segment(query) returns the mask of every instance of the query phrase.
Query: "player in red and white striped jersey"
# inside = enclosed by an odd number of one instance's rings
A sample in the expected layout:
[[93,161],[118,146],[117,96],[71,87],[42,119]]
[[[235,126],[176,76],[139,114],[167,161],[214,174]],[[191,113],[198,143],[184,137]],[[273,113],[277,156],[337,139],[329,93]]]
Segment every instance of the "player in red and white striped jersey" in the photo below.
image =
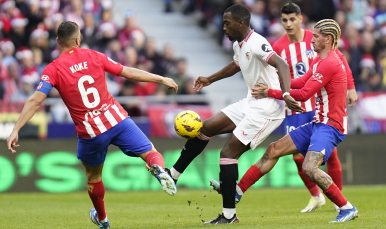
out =
[[[282,7],[281,14],[281,20],[283,25],[287,32],[284,36],[274,43],[273,48],[288,64],[290,69],[292,79],[296,79],[302,77],[309,69],[316,55],[312,47],[311,41],[313,36],[311,31],[307,30],[301,28],[302,17],[300,8],[294,3],[287,3]],[[315,113],[315,98],[311,97],[310,99],[304,102],[299,102],[302,107],[305,111],[301,113],[286,109],[286,117],[284,121],[284,126],[286,134],[293,130],[299,126],[312,121]],[[294,154],[293,159],[297,166],[299,175],[311,194],[311,198],[308,205],[300,212],[308,212],[316,210],[325,204],[325,200],[316,184],[307,178],[302,171],[302,165],[305,158],[300,154]],[[342,189],[342,178],[341,165],[335,148],[327,164],[328,173],[341,191]],[[357,96],[351,70],[343,54],[336,48],[336,52],[344,64],[346,72],[348,91],[347,99],[350,106],[354,105],[357,99]]]
[[[238,185],[243,190],[249,187],[272,169],[280,157],[291,154],[301,153],[305,158],[302,168],[303,173],[323,190],[323,193],[335,204],[339,207],[339,213],[335,220],[330,222],[343,222],[352,220],[358,217],[358,209],[347,200],[328,174],[318,168],[327,162],[335,147],[346,137],[347,131],[347,115],[346,108],[347,78],[344,64],[336,52],[341,32],[339,26],[334,20],[326,19],[315,24],[313,34],[312,42],[314,49],[318,54],[316,58],[305,75],[300,78],[291,80],[291,87],[299,90],[291,90],[289,94],[297,101],[306,101],[314,95],[316,99],[316,112],[314,120],[301,126],[290,132],[277,142],[272,143],[259,161],[249,169],[243,177]],[[258,83],[251,94],[257,98],[264,98],[269,97],[278,99],[285,97],[278,90],[270,89],[264,84]]]
[[149,73],[137,69],[126,67],[112,60],[103,54],[92,50],[79,48],[80,44],[80,31],[78,25],[73,22],[63,22],[59,27],[57,41],[61,48],[62,54],[45,68],[42,74],[40,83],[35,93],[28,99],[16,124],[7,141],[8,149],[13,153],[17,152],[12,148],[17,148],[18,132],[32,117],[46,97],[53,86],[57,89],[69,111],[76,126],[78,137],[78,149],[77,156],[84,166],[86,171],[88,184],[88,192],[95,208],[90,211],[90,219],[100,228],[110,228],[104,205],[104,197],[105,191],[101,176],[104,162],[109,145],[113,144],[119,147],[126,155],[140,157],[149,165],[150,171],[160,182],[165,192],[173,196],[177,191],[173,180],[164,170],[164,161],[162,155],[158,153],[150,141],[135,124],[130,118],[127,113],[108,91],[105,76],[105,72],[124,77],[128,80],[147,82],[158,82],[177,91],[179,86],[171,79]]

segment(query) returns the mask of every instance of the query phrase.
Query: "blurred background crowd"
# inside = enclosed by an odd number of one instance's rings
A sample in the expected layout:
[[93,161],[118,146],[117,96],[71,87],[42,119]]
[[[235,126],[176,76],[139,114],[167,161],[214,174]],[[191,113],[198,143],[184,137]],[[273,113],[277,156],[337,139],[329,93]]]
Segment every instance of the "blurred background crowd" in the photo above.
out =
[[[56,30],[60,23],[67,20],[76,22],[80,27],[82,35],[82,48],[90,48],[104,53],[112,59],[127,66],[134,67],[157,74],[173,78],[179,86],[178,94],[186,95],[197,94],[192,88],[195,76],[190,76],[187,71],[187,59],[182,56],[176,56],[172,45],[167,44],[157,49],[157,38],[147,36],[142,28],[137,26],[136,12],[129,10],[123,13],[121,27],[113,19],[113,0],[0,0],[0,107],[7,103],[22,102],[31,96],[35,89],[45,66],[61,54],[56,41]],[[346,56],[353,73],[357,91],[362,92],[386,92],[386,17],[386,0],[292,0],[301,7],[304,19],[303,27],[311,30],[315,22],[322,19],[333,18],[339,23],[342,31],[339,48]],[[231,56],[226,52],[232,52],[232,43],[222,34],[222,16],[225,9],[235,3],[243,3],[252,10],[251,27],[258,33],[265,36],[272,44],[286,33],[280,22],[280,10],[287,0],[158,0],[165,3],[164,14],[182,13],[188,17],[192,17],[213,36],[224,50],[224,55]],[[109,92],[114,96],[153,96],[164,97],[172,93],[168,89],[155,83],[139,83],[128,81],[123,78],[106,74]],[[71,122],[68,111],[62,103],[45,105],[45,109],[49,115],[50,120],[56,122]],[[122,104],[131,116],[147,116],[146,111],[139,102],[135,103]],[[60,96],[54,88],[49,95],[52,99]],[[126,4],[125,8],[130,9],[130,4]],[[197,102],[201,105],[207,103]]]
[[[2,0],[0,10],[0,100],[7,102],[23,102],[33,94],[39,82],[41,74],[46,65],[55,59],[61,54],[56,41],[56,31],[62,21],[73,21],[78,24],[82,35],[82,48],[90,48],[104,53],[112,59],[124,65],[137,68],[174,79],[180,87],[178,94],[197,94],[191,89],[193,81],[186,73],[187,65],[186,59],[182,57],[175,57],[173,47],[168,43],[160,52],[156,49],[156,39],[145,35],[142,29],[137,26],[135,12],[129,10],[124,13],[124,26],[120,29],[112,19],[113,0]],[[154,95],[163,96],[172,92],[166,88],[160,86],[156,83],[138,83],[126,80],[124,78],[107,74],[106,78],[109,91],[113,96],[143,96]],[[52,114],[53,121],[71,121],[66,108],[61,104],[46,107]],[[123,104],[131,116],[142,116],[139,104]],[[53,88],[48,97],[59,97],[57,90]]]

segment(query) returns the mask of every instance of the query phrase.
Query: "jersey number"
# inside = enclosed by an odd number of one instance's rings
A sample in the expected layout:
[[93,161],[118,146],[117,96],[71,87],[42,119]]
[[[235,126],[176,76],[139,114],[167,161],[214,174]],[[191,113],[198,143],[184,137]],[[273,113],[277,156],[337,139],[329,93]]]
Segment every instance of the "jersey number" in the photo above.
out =
[[[85,75],[81,77],[78,82],[78,88],[80,92],[82,100],[84,104],[87,108],[94,108],[99,105],[100,101],[100,97],[98,91],[95,87],[91,87],[86,90],[84,86],[84,82],[87,81],[88,81],[89,84],[93,84],[95,81],[92,77],[88,75]],[[94,98],[94,101],[92,102],[89,101],[88,96],[90,94],[92,94]]]

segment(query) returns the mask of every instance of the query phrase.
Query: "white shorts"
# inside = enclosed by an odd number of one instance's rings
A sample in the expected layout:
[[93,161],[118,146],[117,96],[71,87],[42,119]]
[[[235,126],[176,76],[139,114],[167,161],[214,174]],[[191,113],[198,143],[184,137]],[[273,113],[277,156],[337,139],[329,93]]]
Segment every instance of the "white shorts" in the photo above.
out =
[[237,127],[233,130],[233,134],[245,145],[250,144],[251,149],[253,150],[267,138],[276,128],[280,126],[284,119],[269,119],[257,116],[251,112],[248,112],[248,108],[249,109],[243,100],[232,104],[222,109],[222,112],[230,118]]

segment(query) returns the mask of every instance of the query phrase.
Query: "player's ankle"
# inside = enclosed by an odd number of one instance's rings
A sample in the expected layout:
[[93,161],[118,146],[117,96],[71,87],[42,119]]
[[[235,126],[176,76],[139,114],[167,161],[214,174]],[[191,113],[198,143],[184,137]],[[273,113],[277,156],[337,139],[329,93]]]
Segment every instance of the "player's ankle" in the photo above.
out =
[[243,195],[244,193],[239,186],[240,185],[236,185],[236,191],[238,195]]
[[171,177],[175,180],[178,180],[181,174],[181,173],[177,171],[173,166],[170,170]]

